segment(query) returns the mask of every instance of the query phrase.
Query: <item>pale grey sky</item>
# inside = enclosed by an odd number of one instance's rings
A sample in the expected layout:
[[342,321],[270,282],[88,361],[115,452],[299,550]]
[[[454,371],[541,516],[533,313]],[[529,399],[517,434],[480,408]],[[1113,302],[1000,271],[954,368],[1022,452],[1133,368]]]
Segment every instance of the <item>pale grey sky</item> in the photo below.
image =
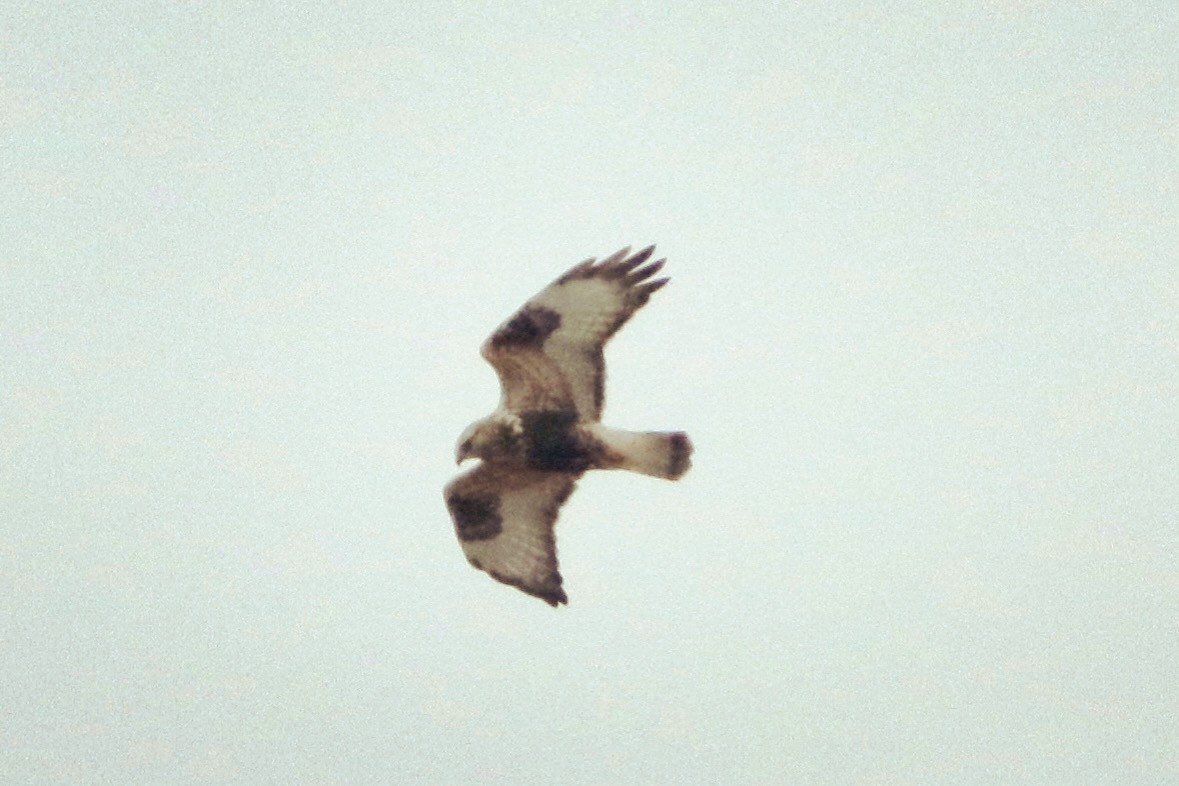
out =
[[[0,17],[0,779],[6,783],[1034,783],[1158,783],[1179,781],[1179,7],[1172,2],[962,2],[663,4],[658,3],[328,3],[11,3]],[[477,344],[527,297],[579,259],[655,242],[673,280],[610,344],[606,422],[619,427],[687,429],[697,446],[695,467],[679,484],[605,472],[584,478],[557,531],[570,605],[557,611],[466,566],[441,500],[459,431],[494,406],[499,390]]]

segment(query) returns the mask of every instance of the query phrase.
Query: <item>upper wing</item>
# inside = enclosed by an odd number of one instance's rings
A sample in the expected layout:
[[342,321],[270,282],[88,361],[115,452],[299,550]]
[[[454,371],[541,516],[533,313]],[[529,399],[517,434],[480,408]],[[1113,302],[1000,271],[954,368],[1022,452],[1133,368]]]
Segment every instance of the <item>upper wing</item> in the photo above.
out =
[[567,602],[558,567],[553,529],[560,508],[574,489],[577,474],[544,472],[508,468],[498,464],[485,462],[452,480],[445,488],[444,495],[456,532],[468,561],[497,580],[540,598],[553,606]]
[[656,290],[667,284],[668,278],[647,280],[662,268],[665,259],[646,264],[654,249],[653,245],[627,258],[628,247],[597,263],[593,258],[576,265],[527,302],[482,345],[482,354],[499,372],[505,405],[510,409],[563,408],[571,403],[582,419],[599,420],[604,399],[604,344]]

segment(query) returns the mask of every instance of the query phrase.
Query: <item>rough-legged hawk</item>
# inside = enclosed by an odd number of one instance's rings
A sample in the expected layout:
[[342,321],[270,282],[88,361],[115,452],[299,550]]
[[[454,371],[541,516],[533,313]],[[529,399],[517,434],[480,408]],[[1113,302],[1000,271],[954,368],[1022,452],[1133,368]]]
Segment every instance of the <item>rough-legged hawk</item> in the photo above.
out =
[[496,370],[501,382],[501,401],[495,413],[470,425],[458,440],[456,462],[472,457],[483,459],[479,465],[450,481],[443,493],[466,557],[473,566],[554,606],[567,601],[558,567],[553,529],[560,507],[570,495],[579,476],[589,469],[623,469],[668,479],[677,479],[689,468],[692,445],[684,432],[632,432],[608,428],[600,423],[604,394],[603,344],[669,279],[651,279],[663,266],[665,259],[647,264],[653,245],[627,258],[626,248],[599,262],[591,258],[573,267],[531,299],[484,342],[480,353]]

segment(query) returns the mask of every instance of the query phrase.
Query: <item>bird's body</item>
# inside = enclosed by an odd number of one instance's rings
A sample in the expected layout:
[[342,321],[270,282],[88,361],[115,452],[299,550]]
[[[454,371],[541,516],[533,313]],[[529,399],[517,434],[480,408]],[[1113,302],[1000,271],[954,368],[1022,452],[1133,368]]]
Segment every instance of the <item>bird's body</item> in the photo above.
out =
[[443,493],[464,552],[474,566],[555,606],[567,602],[557,564],[553,528],[559,510],[582,473],[591,469],[624,469],[670,479],[678,478],[690,467],[691,443],[683,432],[633,432],[607,428],[599,422],[604,401],[604,344],[668,279],[647,280],[665,264],[663,260],[647,264],[653,246],[627,258],[627,248],[598,263],[591,259],[576,265],[526,303],[482,344],[481,353],[499,373],[502,394],[499,407],[489,416],[472,424],[460,437],[456,460],[477,456],[483,462],[449,483]]

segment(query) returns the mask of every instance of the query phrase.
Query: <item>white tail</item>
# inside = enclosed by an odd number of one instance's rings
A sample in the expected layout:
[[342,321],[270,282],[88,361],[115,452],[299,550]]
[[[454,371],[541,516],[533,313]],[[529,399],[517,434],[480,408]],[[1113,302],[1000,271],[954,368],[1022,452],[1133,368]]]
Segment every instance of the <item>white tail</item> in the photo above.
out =
[[593,429],[595,436],[603,442],[609,450],[617,456],[616,467],[652,476],[674,480],[682,476],[690,467],[693,447],[685,432],[635,432],[608,428],[598,424]]

